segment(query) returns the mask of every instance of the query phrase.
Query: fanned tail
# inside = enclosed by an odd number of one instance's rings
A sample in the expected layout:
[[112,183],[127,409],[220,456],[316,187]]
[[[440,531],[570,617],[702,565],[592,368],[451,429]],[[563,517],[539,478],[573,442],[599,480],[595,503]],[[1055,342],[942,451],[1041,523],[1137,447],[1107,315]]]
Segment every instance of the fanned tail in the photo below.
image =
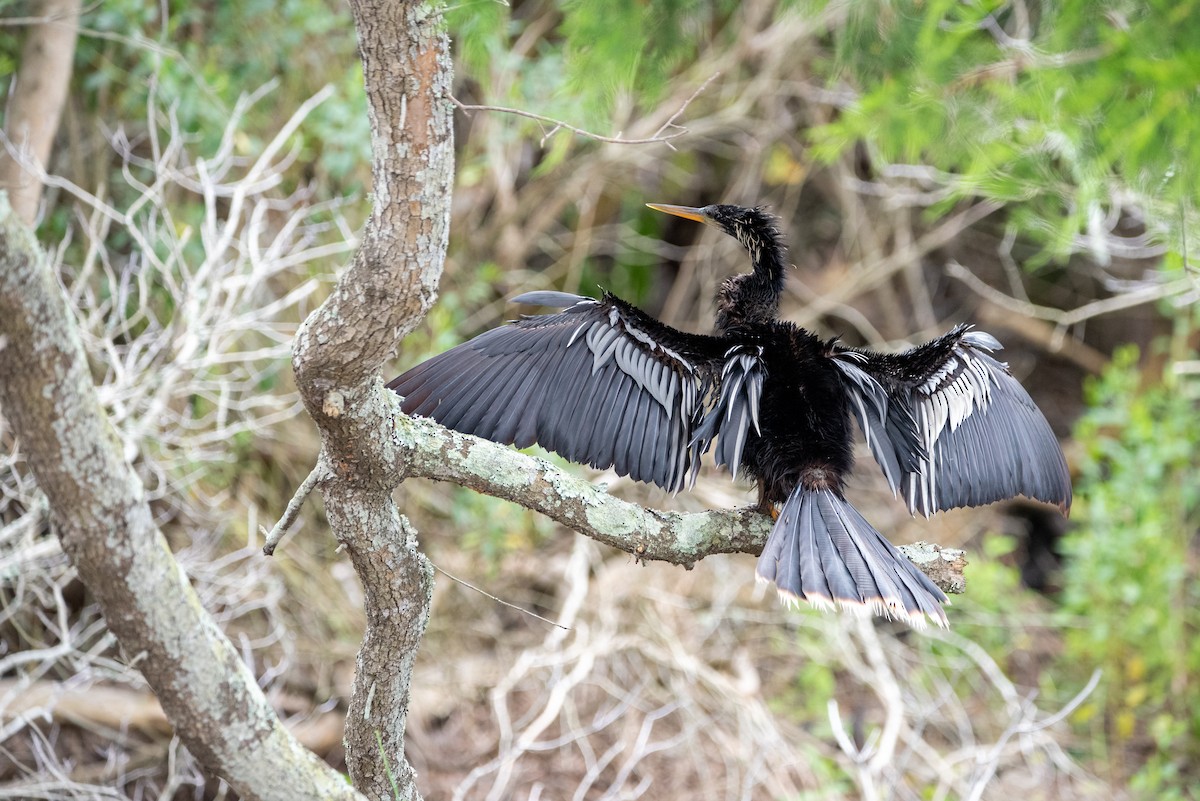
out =
[[948,599],[934,583],[865,520],[848,502],[829,489],[812,490],[798,485],[786,502],[755,568],[760,581],[773,582],[783,598],[806,600],[819,608],[861,610],[900,619],[915,627],[924,627],[927,616],[940,626],[947,627],[947,619],[941,604]]

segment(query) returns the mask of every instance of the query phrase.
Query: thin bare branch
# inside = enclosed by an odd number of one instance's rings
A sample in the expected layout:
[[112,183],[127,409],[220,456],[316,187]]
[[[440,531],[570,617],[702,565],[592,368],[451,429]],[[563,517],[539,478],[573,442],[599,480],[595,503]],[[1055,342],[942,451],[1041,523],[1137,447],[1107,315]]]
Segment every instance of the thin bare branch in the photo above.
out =
[[564,129],[583,137],[606,143],[629,145],[659,143],[683,136],[687,131],[681,130],[670,134],[634,139],[601,135],[572,125],[564,121],[520,109],[493,105],[465,104],[456,98],[450,97],[456,107],[465,112],[478,111],[488,111],[505,113],[530,119],[554,126],[544,133],[541,140],[542,145],[560,129]]
[[294,494],[288,504],[284,514],[268,533],[264,527],[259,527],[265,538],[263,553],[267,556],[272,556],[280,542],[296,519],[304,502],[315,488],[318,482],[332,475],[323,461],[319,461]]
[[537,614],[516,604],[508,602],[453,574],[434,564],[434,570],[455,582],[490,599],[495,602],[553,626],[566,630],[571,628]]
[[[687,129],[679,126],[676,122],[694,100],[719,76],[719,72],[714,74],[702,83],[651,136],[639,138],[626,138],[620,135],[614,136],[607,136],[588,131],[561,120],[520,109],[493,105],[464,104],[455,97],[450,98],[456,107],[463,112],[482,111],[500,112],[530,119],[554,126],[544,133],[541,140],[541,146],[557,132],[564,129],[582,137],[609,144],[630,145],[665,143],[671,148],[670,140],[678,138],[688,133]],[[670,133],[666,131],[674,128],[680,129]]]

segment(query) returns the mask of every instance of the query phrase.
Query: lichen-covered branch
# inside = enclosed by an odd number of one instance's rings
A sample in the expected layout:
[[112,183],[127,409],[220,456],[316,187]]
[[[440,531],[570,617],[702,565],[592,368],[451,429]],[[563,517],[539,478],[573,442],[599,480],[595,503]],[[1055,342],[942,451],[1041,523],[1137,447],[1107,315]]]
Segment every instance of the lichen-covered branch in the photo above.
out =
[[99,403],[76,324],[49,263],[26,227],[16,218],[5,193],[0,190],[0,410],[16,435],[49,508],[63,548],[101,607],[109,627],[154,690],[181,739],[208,768],[228,781],[243,799],[310,797],[360,799],[343,779],[289,734],[265,699],[253,675],[203,606],[154,522],[141,482],[123,457],[120,443]]
[[[627,552],[642,560],[660,560],[689,567],[704,556],[723,553],[760,553],[771,528],[771,518],[753,509],[683,514],[653,510],[614,497],[542,459],[524,455],[508,447],[446,429],[429,419],[407,417],[397,411],[395,434],[407,475],[451,482],[516,503],[543,514],[591,538]],[[946,593],[961,593],[964,588],[963,569],[966,563],[962,551],[920,542],[900,549]]]

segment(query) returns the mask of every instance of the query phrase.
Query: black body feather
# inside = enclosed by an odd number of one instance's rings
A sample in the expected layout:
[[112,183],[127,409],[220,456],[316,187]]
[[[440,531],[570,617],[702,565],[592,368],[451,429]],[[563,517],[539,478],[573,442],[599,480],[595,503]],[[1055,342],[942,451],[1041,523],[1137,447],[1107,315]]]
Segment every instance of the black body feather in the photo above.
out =
[[785,275],[784,248],[773,217],[759,209],[717,205],[699,209],[655,205],[659,210],[712,225],[737,238],[751,255],[753,271],[726,279],[717,296],[717,329],[713,337],[678,332],[608,293],[598,300],[557,292],[531,292],[514,301],[563,308],[559,313],[529,317],[485,333],[406,372],[387,385],[401,395],[405,413],[429,416],[456,430],[523,447],[535,442],[569,459],[678,491],[694,479],[702,453],[713,448],[716,464],[756,480],[763,509],[783,506],[758,564],[759,578],[774,583],[783,595],[820,604],[867,609],[921,624],[927,616],[944,626],[943,594],[844,499],[843,483],[853,465],[851,419],[856,420],[891,487],[916,514],[985,503],[1022,494],[1069,509],[1071,492],[1065,460],[1043,416],[1006,368],[989,354],[1001,346],[990,336],[961,326],[929,343],[895,355],[846,348],[776,318]]

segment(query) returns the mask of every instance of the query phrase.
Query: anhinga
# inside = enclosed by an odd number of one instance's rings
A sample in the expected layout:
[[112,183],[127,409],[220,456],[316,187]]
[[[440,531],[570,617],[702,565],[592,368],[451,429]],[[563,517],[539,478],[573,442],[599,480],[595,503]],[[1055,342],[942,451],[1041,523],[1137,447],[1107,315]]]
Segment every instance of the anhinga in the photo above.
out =
[[401,395],[405,413],[431,417],[452,429],[523,448],[536,443],[571,460],[678,491],[695,479],[701,454],[715,444],[715,463],[755,478],[764,511],[783,505],[756,568],[760,580],[774,582],[781,594],[823,606],[863,607],[918,624],[927,616],[945,626],[942,592],[882,536],[843,497],[843,483],[853,464],[851,418],[855,419],[894,493],[902,495],[913,514],[988,503],[1022,494],[1069,510],[1072,489],[1063,455],[1047,421],[1005,366],[988,354],[1002,346],[990,335],[959,326],[933,341],[901,353],[883,354],[843,346],[776,318],[785,277],[785,249],[773,217],[762,210],[721,204],[697,208],[650,204],[653,209],[714,226],[737,239],[750,254],[753,270],[725,280],[717,295],[716,333],[710,336],[677,331],[609,293],[597,299],[547,290],[514,297],[514,302],[562,308],[557,314],[531,316],[485,333],[411,369],[387,385]]

